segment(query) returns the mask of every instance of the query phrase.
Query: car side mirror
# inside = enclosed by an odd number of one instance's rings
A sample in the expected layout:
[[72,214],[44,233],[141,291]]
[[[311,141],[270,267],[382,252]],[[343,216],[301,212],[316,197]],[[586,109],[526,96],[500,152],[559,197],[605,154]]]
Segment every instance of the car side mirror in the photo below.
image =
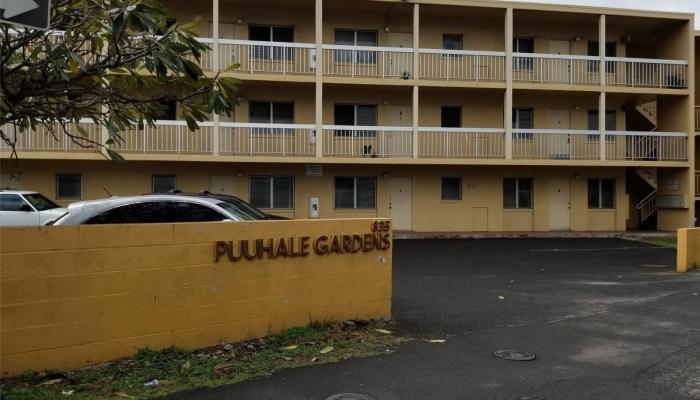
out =
[[20,206],[19,209],[20,212],[31,212],[34,210],[28,204],[24,204]]

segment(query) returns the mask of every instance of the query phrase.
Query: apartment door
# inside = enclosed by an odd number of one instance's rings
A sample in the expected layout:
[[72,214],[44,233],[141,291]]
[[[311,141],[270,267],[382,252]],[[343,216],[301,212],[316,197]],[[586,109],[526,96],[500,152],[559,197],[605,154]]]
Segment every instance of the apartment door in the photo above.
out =
[[402,177],[390,178],[389,218],[392,218],[393,229],[400,231],[408,231],[412,230],[413,202],[412,178]]
[[[389,131],[387,134],[387,139],[383,148],[386,154],[396,157],[411,157],[413,153],[412,148],[413,143],[412,132],[408,131]],[[393,127],[412,127],[412,106],[390,106],[390,125]]]
[[[560,59],[551,62],[547,68],[546,66],[544,71],[545,77],[550,74],[549,79],[554,82],[563,83],[571,83],[571,64],[570,60],[564,59]],[[558,55],[571,55],[571,42],[564,40],[550,40],[550,53]]]
[[[412,78],[412,71],[413,63],[409,53],[403,53],[389,52],[387,55],[388,59],[386,75],[397,76],[406,79]],[[389,34],[389,47],[406,48],[413,48],[413,37],[412,33],[393,32]]]
[[231,195],[231,196],[235,195],[235,176],[210,176],[210,184],[209,191],[213,193]]
[[553,231],[564,231],[571,230],[571,183],[569,179],[551,179],[549,182],[549,200],[548,204],[549,208],[549,228]]
[[[549,136],[547,144],[550,159],[571,159],[571,142],[576,139],[573,135],[556,133]],[[565,131],[571,131],[571,111],[568,109],[550,109],[550,129]]]

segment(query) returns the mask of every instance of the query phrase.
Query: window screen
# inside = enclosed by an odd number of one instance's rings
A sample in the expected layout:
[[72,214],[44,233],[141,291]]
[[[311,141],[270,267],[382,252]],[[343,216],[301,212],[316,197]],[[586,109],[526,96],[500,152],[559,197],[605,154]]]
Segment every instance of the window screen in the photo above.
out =
[[152,193],[167,193],[177,188],[176,179],[176,175],[152,175]]
[[614,209],[615,185],[615,179],[588,179],[588,207],[592,209]]
[[446,178],[442,178],[442,191],[441,200],[461,200],[461,190],[462,182],[461,178],[457,177],[450,177]]
[[533,182],[532,178],[505,178],[503,185],[503,197],[504,195],[503,206],[506,209],[528,209],[532,208],[532,204]]
[[73,199],[77,199],[81,198],[81,181],[82,179],[80,174],[57,174],[56,178],[56,182],[57,190],[56,188],[57,198]]
[[337,177],[335,180],[335,208],[340,209],[372,209],[376,208],[376,177]]
[[252,205],[259,208],[278,209],[286,209],[293,208],[294,204],[294,181],[292,176],[258,176],[250,178],[251,194],[250,201]]
[[459,34],[443,34],[443,49],[448,50],[463,50],[463,35]]

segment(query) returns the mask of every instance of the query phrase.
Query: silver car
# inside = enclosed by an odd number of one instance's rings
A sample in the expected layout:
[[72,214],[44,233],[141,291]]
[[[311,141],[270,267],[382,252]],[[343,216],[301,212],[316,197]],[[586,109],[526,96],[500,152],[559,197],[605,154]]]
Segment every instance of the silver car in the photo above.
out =
[[38,192],[2,189],[0,192],[0,226],[38,226],[46,224],[49,221],[53,220],[66,213],[67,209],[61,207]]
[[171,223],[186,222],[241,221],[254,220],[251,216],[241,213],[229,203],[220,199],[189,196],[162,194],[164,195],[147,195],[127,197],[115,197],[106,199],[73,203],[69,205],[67,213],[48,224],[50,225],[113,224]]

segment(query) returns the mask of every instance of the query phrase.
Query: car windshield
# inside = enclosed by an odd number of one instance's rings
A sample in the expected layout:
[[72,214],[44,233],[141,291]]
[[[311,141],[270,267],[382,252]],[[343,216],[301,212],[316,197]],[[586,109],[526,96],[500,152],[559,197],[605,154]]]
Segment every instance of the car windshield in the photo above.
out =
[[33,194],[23,194],[24,198],[38,211],[44,211],[59,208],[61,207],[44,196],[38,193]]
[[244,213],[250,216],[256,220],[262,220],[268,218],[266,214],[247,203],[242,200],[235,197],[229,197],[227,196],[225,200],[221,199],[230,204],[237,209],[241,211],[238,212]]
[[249,221],[258,219],[253,216],[248,214],[244,211],[239,208],[235,203],[226,201],[221,202],[216,204],[225,210],[238,217],[240,220]]

